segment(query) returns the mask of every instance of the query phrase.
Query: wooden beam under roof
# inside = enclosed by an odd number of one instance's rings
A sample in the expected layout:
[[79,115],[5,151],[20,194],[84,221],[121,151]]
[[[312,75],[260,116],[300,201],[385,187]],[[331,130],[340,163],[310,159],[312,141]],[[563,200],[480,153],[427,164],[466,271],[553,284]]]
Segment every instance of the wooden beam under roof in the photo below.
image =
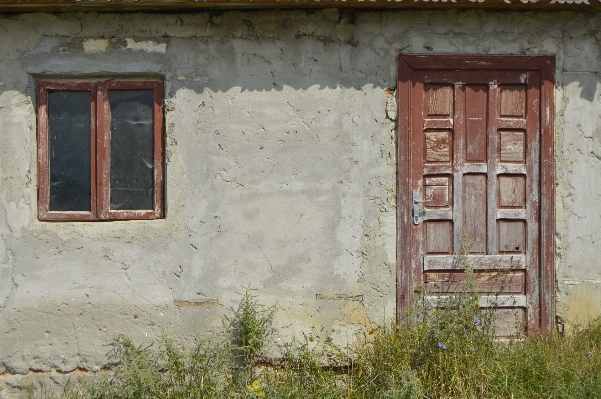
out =
[[601,10],[601,0],[0,0],[0,12],[33,12],[46,11],[57,12],[80,11],[114,11],[121,12],[168,11],[172,12],[197,11],[209,9],[293,9],[344,8],[367,9],[490,9],[517,10]]

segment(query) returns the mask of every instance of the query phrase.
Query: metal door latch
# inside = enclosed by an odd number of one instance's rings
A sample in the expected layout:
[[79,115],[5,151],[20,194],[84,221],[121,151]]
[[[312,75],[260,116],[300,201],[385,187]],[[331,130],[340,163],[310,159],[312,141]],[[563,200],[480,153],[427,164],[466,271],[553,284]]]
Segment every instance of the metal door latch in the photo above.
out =
[[415,225],[419,225],[421,221],[422,221],[426,214],[426,212],[425,211],[421,209],[421,205],[420,204],[426,202],[422,200],[421,199],[419,190],[413,190],[413,221]]

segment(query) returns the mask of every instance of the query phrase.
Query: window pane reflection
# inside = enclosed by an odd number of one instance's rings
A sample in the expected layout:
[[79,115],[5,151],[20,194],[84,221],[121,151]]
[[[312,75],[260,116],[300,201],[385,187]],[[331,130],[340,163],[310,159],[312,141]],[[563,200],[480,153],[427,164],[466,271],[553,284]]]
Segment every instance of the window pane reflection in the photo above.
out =
[[154,173],[153,116],[153,90],[110,90],[111,129],[110,190],[110,210],[153,210]]
[[90,156],[91,126],[91,101],[89,92],[71,92],[57,91],[48,93],[49,162],[50,192],[49,211],[91,211],[91,161]]

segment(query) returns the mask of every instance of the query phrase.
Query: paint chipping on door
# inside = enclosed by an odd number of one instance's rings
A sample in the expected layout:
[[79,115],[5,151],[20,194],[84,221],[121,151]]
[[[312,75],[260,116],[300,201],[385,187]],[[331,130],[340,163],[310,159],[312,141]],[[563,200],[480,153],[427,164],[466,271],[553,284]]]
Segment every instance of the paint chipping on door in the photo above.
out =
[[512,86],[502,86],[500,93],[500,115],[504,117],[525,117],[526,101],[526,85],[514,85]]
[[[498,335],[505,336],[521,331],[533,331],[541,325],[541,276],[539,244],[540,220],[539,205],[541,196],[540,181],[541,72],[525,62],[523,68],[514,67],[503,69],[508,64],[500,58],[494,58],[482,69],[477,65],[457,64],[452,68],[445,63],[445,59],[457,60],[461,57],[433,56],[431,64],[427,64],[421,56],[418,69],[410,69],[406,102],[412,104],[406,136],[406,149],[411,169],[406,173],[398,169],[409,193],[416,192],[415,198],[425,198],[416,209],[423,209],[417,221],[409,226],[409,255],[400,254],[411,279],[401,276],[402,298],[411,297],[412,286],[425,286],[427,294],[451,295],[465,288],[464,264],[459,264],[454,256],[467,240],[470,254],[465,260],[475,271],[475,290],[491,297],[483,297],[482,306],[494,306]],[[497,294],[511,294],[500,302],[493,299]],[[455,81],[463,81],[463,85],[450,85]],[[525,57],[528,62],[537,57]],[[401,149],[399,159],[405,159]],[[517,56],[514,65],[520,65]]]
[[452,94],[453,88],[449,85],[431,85],[426,87],[425,103],[426,105],[427,115],[432,116],[451,116],[453,103]]

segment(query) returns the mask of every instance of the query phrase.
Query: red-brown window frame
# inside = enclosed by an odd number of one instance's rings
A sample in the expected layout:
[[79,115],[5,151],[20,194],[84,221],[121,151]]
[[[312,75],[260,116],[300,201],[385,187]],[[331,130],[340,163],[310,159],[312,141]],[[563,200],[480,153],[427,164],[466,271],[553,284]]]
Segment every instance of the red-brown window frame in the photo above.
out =
[[[158,80],[120,80],[68,81],[40,80],[38,84],[38,113],[37,117],[38,135],[38,219],[45,221],[78,221],[101,220],[157,219],[163,217],[164,144],[163,101],[163,82]],[[153,90],[154,164],[154,187],[153,210],[110,210],[110,105],[109,98],[110,90]],[[91,187],[91,211],[49,211],[50,196],[48,106],[48,93],[54,91],[90,91],[91,131],[91,171],[90,175]]]

